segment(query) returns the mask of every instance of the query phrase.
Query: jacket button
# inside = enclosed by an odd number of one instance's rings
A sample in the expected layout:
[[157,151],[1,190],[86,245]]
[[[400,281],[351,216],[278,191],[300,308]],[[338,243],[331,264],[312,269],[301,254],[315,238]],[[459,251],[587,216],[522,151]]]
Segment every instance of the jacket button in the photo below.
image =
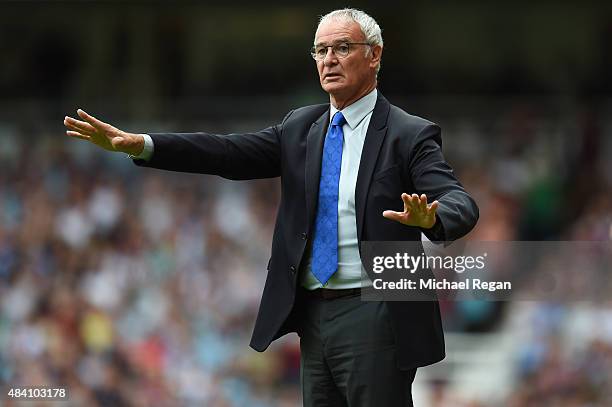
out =
[[291,273],[295,273],[296,271],[296,267],[292,265],[291,267],[290,265],[290,269]]
[[301,235],[302,240],[307,240],[307,233],[305,232],[304,231]]

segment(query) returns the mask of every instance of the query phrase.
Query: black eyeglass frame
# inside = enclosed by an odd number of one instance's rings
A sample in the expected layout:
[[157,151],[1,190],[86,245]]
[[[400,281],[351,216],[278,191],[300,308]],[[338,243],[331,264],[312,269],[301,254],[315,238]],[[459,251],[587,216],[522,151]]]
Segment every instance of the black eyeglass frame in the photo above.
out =
[[[373,45],[369,43],[365,42],[346,42],[342,41],[344,42],[339,42],[332,45],[323,45],[313,46],[310,51],[311,57],[316,61],[322,61],[327,56],[328,52],[328,48],[332,48],[332,52],[336,57],[340,59],[348,57],[351,52],[351,45],[366,45],[372,47]],[[339,55],[336,48],[342,45],[348,45],[348,50],[346,55]],[[318,58],[316,51],[319,48],[325,47],[325,56]]]

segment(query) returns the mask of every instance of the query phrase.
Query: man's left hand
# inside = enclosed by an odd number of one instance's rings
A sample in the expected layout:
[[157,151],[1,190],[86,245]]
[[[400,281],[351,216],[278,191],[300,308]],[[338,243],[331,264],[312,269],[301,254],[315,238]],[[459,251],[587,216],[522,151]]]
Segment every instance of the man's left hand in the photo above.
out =
[[401,197],[404,203],[404,211],[402,212],[387,210],[383,211],[383,216],[386,218],[397,221],[408,226],[414,226],[426,229],[433,227],[436,222],[436,216],[435,214],[439,204],[437,200],[427,205],[427,198],[424,193],[420,197],[416,194],[408,195],[410,194],[403,193]]

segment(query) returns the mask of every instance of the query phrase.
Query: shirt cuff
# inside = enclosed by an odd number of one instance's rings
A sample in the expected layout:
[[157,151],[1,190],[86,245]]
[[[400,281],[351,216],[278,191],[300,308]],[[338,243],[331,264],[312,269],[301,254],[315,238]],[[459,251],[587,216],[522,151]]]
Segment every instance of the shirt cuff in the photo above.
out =
[[438,215],[436,218],[436,223],[430,229],[426,229],[420,228],[423,233],[431,242],[445,242],[445,231],[442,223]]
[[142,151],[139,155],[130,155],[130,158],[135,159],[143,160],[145,161],[149,161],[153,154],[154,150],[154,144],[152,139],[150,135],[146,134],[142,134],[144,138],[144,147]]

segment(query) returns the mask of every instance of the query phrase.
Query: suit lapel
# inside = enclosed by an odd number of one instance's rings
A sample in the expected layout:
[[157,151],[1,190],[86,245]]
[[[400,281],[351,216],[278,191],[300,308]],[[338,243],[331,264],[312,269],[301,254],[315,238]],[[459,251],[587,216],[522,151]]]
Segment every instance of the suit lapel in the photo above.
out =
[[307,138],[305,179],[306,183],[305,187],[306,191],[306,205],[307,217],[309,228],[313,223],[316,213],[320,176],[323,146],[326,133],[329,122],[329,107],[311,126]]
[[372,177],[377,160],[387,129],[387,120],[390,108],[390,104],[379,91],[377,101],[367,131],[361,156],[359,170],[355,190],[355,203],[356,217],[358,241],[361,242],[363,237],[363,230],[367,197]]

